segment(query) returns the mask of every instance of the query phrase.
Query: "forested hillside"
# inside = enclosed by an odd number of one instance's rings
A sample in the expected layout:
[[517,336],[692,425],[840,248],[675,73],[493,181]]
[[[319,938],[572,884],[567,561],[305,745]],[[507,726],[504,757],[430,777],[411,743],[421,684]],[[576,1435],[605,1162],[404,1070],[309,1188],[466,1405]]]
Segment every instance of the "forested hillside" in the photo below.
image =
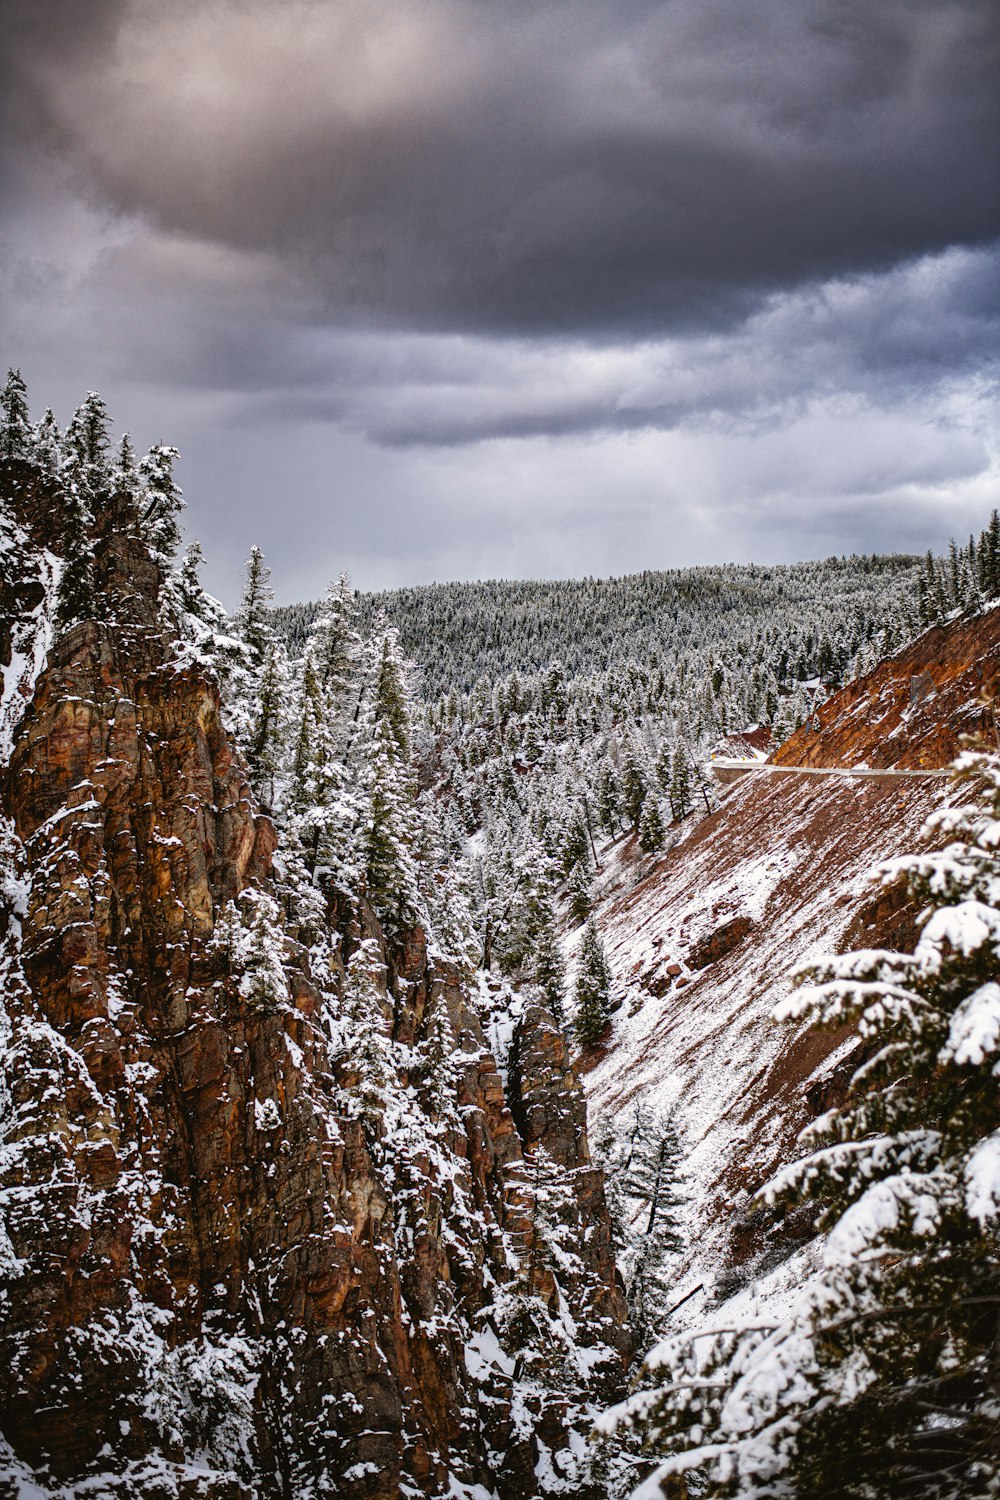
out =
[[[420,662],[422,695],[430,702],[454,693],[459,699],[478,686],[490,690],[515,671],[522,680],[539,675],[555,660],[569,677],[622,674],[629,661],[694,665],[706,657],[738,671],[749,650],[749,665],[768,668],[777,679],[840,678],[882,630],[881,646],[892,646],[916,619],[916,558],[870,556],[773,567],[734,565],[643,573],[621,578],[556,581],[504,581],[440,584],[358,596],[359,617],[365,629],[383,611],[399,629],[402,648]],[[292,655],[301,650],[319,605],[307,604],[276,609],[275,622]]]
[[[0,1476],[12,1495],[279,1500],[530,1500],[661,1500],[691,1467],[690,1495],[881,1500],[901,1478],[921,1500],[994,1500],[1000,1141],[994,1062],[1000,1043],[997,756],[966,759],[967,793],[931,775],[964,730],[992,729],[1000,659],[1000,520],[946,559],[850,558],[783,568],[715,568],[577,583],[452,585],[360,598],[340,576],[317,605],[274,610],[267,559],[254,546],[232,614],[201,587],[198,543],[178,558],[183,504],[166,445],[139,457],[91,392],[62,433],[51,412],[32,422],[23,381],[12,371],[0,401],[1,772],[0,783]],[[717,747],[769,766],[722,799],[710,765]],[[791,957],[811,965],[781,1034],[772,1015]],[[871,854],[894,859],[910,890],[865,896]],[[797,1129],[821,1111],[799,1167],[785,1168]],[[877,951],[821,960],[868,935]],[[855,783],[846,768],[913,778]],[[599,1119],[592,1156],[584,1075]],[[922,838],[946,853],[900,859]],[[842,1461],[848,1428],[865,1465]],[[716,1309],[706,1333],[676,1330]]]
[[589,910],[599,840],[632,828],[647,852],[665,848],[691,812],[712,808],[718,793],[704,766],[712,747],[725,735],[756,725],[766,744],[777,745],[805,721],[830,690],[908,638],[917,627],[917,585],[923,565],[908,557],[869,557],[774,568],[738,567],[692,569],[601,581],[437,585],[375,596],[353,595],[343,578],[326,603],[274,610],[278,672],[289,675],[283,698],[295,701],[295,679],[328,628],[331,607],[339,612],[337,631],[379,632],[392,622],[393,640],[418,658],[407,674],[417,713],[414,741],[422,785],[439,809],[443,837],[471,909],[476,958],[508,975],[540,984],[558,1011],[566,997],[566,979],[556,940],[560,901],[579,919]]

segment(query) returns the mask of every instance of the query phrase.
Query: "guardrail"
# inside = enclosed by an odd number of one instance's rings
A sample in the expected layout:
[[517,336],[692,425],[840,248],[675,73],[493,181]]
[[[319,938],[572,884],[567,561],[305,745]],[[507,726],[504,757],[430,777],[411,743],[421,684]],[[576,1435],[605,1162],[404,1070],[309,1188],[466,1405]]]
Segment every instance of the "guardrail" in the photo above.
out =
[[778,775],[807,775],[878,779],[903,779],[948,778],[953,773],[948,769],[877,769],[862,767],[811,767],[774,765],[764,761],[747,761],[725,758],[714,758],[705,763],[707,768],[719,776],[719,780],[725,785],[748,773],[761,772]]

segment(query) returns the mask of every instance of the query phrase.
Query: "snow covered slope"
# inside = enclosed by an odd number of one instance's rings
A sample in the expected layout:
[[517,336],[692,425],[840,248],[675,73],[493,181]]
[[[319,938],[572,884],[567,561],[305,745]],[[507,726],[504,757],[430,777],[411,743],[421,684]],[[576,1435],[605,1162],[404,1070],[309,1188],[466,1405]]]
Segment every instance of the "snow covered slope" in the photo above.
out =
[[[609,1123],[626,1130],[637,1103],[671,1111],[687,1152],[688,1197],[685,1256],[676,1279],[678,1299],[700,1282],[728,1291],[787,1252],[788,1240],[779,1251],[748,1209],[752,1193],[793,1149],[796,1134],[836,1090],[853,1043],[840,1036],[806,1037],[773,1023],[770,1012],[787,990],[792,966],[848,946],[907,946],[913,917],[896,894],[874,886],[869,875],[874,863],[915,847],[930,808],[956,794],[948,780],[748,775],[732,788],[718,811],[692,828],[675,847],[656,860],[642,859],[630,839],[610,846],[598,919],[622,1004],[614,1016],[612,1034],[586,1077],[596,1136]],[[1000,670],[1000,610],[928,632],[899,659],[829,700],[822,716],[848,764],[912,764],[907,729],[911,713],[924,765],[933,765],[932,748],[954,753],[954,726],[983,720],[978,693]],[[858,707],[925,671],[948,682],[946,714],[929,733],[933,697],[894,712],[889,754],[884,725]],[[822,727],[809,735],[800,763],[835,764]],[[795,764],[795,745],[790,741],[780,759]],[[962,670],[950,669],[949,636]]]

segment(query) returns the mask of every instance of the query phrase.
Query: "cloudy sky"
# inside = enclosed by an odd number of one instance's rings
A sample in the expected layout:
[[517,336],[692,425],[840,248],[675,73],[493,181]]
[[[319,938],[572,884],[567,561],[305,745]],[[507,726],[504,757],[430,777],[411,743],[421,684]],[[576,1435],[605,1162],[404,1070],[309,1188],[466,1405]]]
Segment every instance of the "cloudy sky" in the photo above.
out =
[[4,0],[0,166],[2,359],[23,368],[36,410],[51,403],[64,422],[87,389],[98,388],[139,442],[170,441],[181,449],[188,527],[209,553],[208,583],[230,602],[250,543],[265,547],[281,599],[314,596],[344,566],[362,588],[449,578],[604,574],[719,560],[779,561],[856,550],[924,548],[979,528],[1000,498],[997,389],[1000,322],[1000,48],[993,0],[220,0]]

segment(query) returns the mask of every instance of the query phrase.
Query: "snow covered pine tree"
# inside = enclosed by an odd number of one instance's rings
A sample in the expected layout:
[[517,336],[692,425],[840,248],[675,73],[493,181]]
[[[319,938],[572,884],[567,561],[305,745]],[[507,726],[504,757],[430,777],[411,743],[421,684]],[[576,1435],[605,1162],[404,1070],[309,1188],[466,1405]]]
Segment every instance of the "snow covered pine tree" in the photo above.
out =
[[574,994],[575,1004],[575,1033],[581,1046],[588,1047],[596,1045],[603,1035],[610,1018],[610,989],[611,977],[602,941],[592,917],[586,924],[580,950]]
[[913,1496],[925,1500],[994,1500],[1000,1492],[1000,1089],[1000,755],[968,752],[956,763],[960,777],[979,782],[975,801],[932,814],[924,832],[949,840],[943,851],[895,859],[880,871],[885,884],[904,877],[925,911],[915,953],[853,952],[799,974],[800,989],[776,1009],[779,1019],[828,1027],[855,1025],[868,1059],[854,1073],[849,1100],[805,1131],[806,1154],[771,1182],[762,1195],[771,1203],[818,1204],[824,1237],[822,1270],[803,1289],[786,1317],[739,1320],[665,1340],[649,1357],[650,1368],[669,1371],[669,1383],[638,1394],[602,1419],[603,1429],[632,1425],[663,1458],[635,1500],[658,1500],[670,1476],[696,1470],[699,1496],[825,1500],[875,1500]]

